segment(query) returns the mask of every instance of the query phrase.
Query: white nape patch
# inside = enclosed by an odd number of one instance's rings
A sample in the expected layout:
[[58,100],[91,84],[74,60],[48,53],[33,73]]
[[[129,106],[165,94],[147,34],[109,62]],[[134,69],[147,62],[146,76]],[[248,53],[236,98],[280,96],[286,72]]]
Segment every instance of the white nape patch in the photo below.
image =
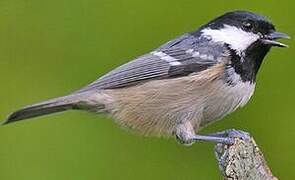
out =
[[160,57],[160,59],[167,61],[170,65],[174,66],[181,65],[181,63],[177,61],[177,59],[166,54],[162,52],[157,51],[154,51],[150,53],[156,56]]
[[220,42],[228,44],[231,48],[237,51],[240,53],[245,50],[253,43],[259,39],[259,35],[251,32],[247,32],[241,29],[234,26],[226,25],[224,25],[224,27],[220,29],[215,29],[207,28],[202,30],[202,35],[206,37],[210,37],[214,42]]

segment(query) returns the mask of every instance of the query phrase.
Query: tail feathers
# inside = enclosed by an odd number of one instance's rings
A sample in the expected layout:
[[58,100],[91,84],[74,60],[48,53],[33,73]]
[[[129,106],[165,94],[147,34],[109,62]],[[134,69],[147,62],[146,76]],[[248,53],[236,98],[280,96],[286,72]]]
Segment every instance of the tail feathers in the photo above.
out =
[[57,98],[40,103],[25,107],[21,109],[14,112],[10,115],[8,117],[2,124],[8,124],[14,122],[31,118],[44,115],[65,111],[71,109],[78,109],[78,105],[81,100],[81,98],[79,94],[75,94],[77,95],[71,95]]

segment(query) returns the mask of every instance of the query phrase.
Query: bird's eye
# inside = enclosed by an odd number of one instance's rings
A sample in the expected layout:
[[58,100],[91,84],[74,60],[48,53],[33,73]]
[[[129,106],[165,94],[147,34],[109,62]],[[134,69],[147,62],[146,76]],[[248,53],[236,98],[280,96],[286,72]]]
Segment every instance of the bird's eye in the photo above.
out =
[[244,29],[249,31],[253,29],[253,27],[254,27],[252,23],[248,22],[244,22],[246,23],[243,23],[243,27]]

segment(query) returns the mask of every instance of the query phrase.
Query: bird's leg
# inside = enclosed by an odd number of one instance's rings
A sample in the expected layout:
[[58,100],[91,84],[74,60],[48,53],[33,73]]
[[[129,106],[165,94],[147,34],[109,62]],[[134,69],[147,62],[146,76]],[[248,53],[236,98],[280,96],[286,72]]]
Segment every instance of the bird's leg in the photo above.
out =
[[237,138],[241,138],[243,140],[249,140],[250,138],[250,134],[247,132],[239,130],[233,129],[228,129],[223,131],[210,134],[206,135],[208,136],[215,137],[226,137]]
[[193,144],[195,142],[194,138],[196,135],[193,127],[189,121],[188,121],[177,125],[176,129],[174,133],[177,141],[181,144],[186,145],[188,146]]
[[195,141],[206,141],[218,143],[227,144],[233,144],[234,142],[234,138],[230,137],[219,137],[204,135],[195,135],[193,139]]
[[206,141],[218,143],[229,144],[233,144],[234,142],[234,138],[230,137],[222,137],[220,132],[220,137],[219,134],[208,136],[210,135],[201,135],[195,134],[194,128],[193,127],[190,121],[187,121],[180,124],[176,127],[175,134],[177,141],[182,144],[187,145],[192,145],[194,142],[199,141]]
[[250,137],[249,133],[237,130],[232,129],[207,135],[201,135],[195,134],[194,129],[190,122],[188,121],[189,122],[182,123],[178,125],[175,132],[176,138],[180,143],[186,145],[190,145],[197,141],[206,141],[218,143],[227,144],[233,144],[235,140],[235,138],[240,138],[244,140],[246,140],[250,138]]

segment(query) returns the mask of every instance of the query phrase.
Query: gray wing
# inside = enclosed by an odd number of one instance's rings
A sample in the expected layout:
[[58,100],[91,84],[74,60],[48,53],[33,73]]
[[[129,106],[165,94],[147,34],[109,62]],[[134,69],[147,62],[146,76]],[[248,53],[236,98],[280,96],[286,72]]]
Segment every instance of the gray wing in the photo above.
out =
[[96,81],[78,91],[78,93],[90,90],[99,89],[109,89],[120,88],[128,86],[134,85],[148,81],[154,79],[161,79],[177,77],[184,76],[202,71],[213,65],[217,63],[217,57],[206,51],[201,52],[197,49],[190,49],[182,47],[172,47],[166,44],[166,48],[161,47],[155,51],[148,54],[142,56],[132,61],[117,68],[103,76]]

